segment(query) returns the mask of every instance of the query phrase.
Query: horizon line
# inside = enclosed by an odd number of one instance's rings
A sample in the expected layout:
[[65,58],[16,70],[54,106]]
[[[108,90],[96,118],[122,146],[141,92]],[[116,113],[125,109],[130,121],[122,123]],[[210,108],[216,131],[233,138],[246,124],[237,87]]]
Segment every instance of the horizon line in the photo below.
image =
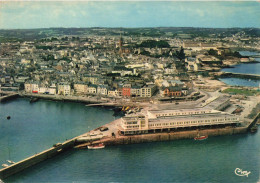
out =
[[260,27],[193,27],[179,26],[181,27],[175,26],[157,26],[137,27],[110,27],[94,26],[92,27],[51,27],[27,28],[0,28],[0,30],[20,30],[43,29],[56,29],[60,28],[67,29],[85,29],[98,28],[115,29],[142,29],[149,28],[193,28],[210,29],[234,29],[232,28],[239,29],[260,29]]

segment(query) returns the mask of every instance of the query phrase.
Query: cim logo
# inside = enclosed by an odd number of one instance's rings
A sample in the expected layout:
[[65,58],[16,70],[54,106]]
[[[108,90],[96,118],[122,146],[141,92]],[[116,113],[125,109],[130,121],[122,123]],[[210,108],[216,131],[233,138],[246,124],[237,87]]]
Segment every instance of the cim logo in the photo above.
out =
[[248,175],[252,172],[248,171],[243,171],[242,169],[238,168],[236,168],[235,171],[234,171],[237,176],[247,176],[248,178]]

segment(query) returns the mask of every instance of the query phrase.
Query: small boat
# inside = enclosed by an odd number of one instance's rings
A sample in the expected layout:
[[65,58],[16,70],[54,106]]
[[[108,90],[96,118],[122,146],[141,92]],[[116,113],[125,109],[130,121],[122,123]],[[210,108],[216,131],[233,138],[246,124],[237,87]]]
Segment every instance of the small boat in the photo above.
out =
[[7,116],[8,121],[10,119],[12,118],[9,116]]
[[106,146],[102,143],[100,143],[98,144],[88,145],[88,147],[87,145],[88,149],[101,149],[105,147]]
[[257,126],[253,126],[250,130],[251,133],[256,133],[258,129],[258,127]]
[[8,163],[12,164],[16,163],[14,161],[8,160],[7,161]]
[[7,167],[10,165],[6,164],[2,164],[2,167],[6,168]]
[[33,103],[39,100],[39,98],[31,98],[30,101],[30,103]]
[[203,136],[197,135],[199,136],[194,137],[194,140],[204,140],[208,138],[208,136],[202,135]]

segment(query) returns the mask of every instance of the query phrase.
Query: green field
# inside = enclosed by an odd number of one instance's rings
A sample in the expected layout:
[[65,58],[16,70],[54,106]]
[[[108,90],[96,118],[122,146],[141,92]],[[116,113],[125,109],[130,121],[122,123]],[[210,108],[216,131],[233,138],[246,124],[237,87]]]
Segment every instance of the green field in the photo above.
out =
[[228,88],[226,89],[221,92],[226,93],[237,95],[235,94],[250,96],[259,95],[260,93],[260,91],[254,90],[244,89]]

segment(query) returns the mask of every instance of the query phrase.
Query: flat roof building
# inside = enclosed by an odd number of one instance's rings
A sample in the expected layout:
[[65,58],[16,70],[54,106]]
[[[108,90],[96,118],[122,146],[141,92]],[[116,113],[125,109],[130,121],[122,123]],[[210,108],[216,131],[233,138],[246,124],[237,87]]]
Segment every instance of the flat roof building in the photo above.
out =
[[[241,123],[240,118],[236,115],[212,109],[206,108],[196,108],[194,109],[167,110],[151,110],[143,111],[139,113],[126,116],[122,118],[121,125],[119,128],[120,132],[125,135],[132,134],[136,134],[147,133],[166,130],[173,130],[187,128],[196,128],[204,126],[204,127],[224,125],[236,125]],[[218,101],[220,106],[222,106],[222,102]],[[223,100],[223,103],[226,103],[226,100]],[[212,107],[216,107],[215,105]]]

